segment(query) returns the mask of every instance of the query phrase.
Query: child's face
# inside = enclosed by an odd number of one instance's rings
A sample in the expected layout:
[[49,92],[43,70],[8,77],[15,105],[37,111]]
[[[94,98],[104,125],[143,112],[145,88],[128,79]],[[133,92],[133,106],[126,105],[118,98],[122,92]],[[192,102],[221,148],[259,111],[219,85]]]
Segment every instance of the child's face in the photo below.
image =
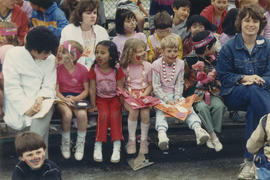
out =
[[167,36],[171,34],[171,29],[173,29],[169,27],[165,29],[156,29],[156,32],[159,38],[162,39]]
[[67,51],[69,50],[63,49],[61,58],[63,63],[65,64],[68,63],[74,63],[72,62],[76,59]]
[[178,54],[178,50],[179,52],[178,48],[174,47],[175,48],[167,47],[164,49],[163,50],[163,54],[164,60],[167,64],[171,64],[175,62],[177,58]]
[[227,8],[229,1],[230,0],[212,0],[212,5],[214,6],[215,12],[215,13],[220,14],[222,14]]
[[36,149],[38,150],[28,151],[24,152],[20,158],[23,161],[32,169],[35,170],[33,169],[38,169],[43,165],[45,158],[45,149],[41,147],[42,148]]
[[103,45],[98,45],[96,48],[95,52],[96,62],[98,65],[103,67],[104,66],[108,66],[109,64],[109,60],[111,59],[108,47]]
[[132,59],[132,63],[134,64],[138,64],[142,62],[142,61],[146,61],[146,58],[147,54],[145,50],[145,47],[143,46],[141,46],[137,48]]
[[126,18],[124,21],[124,29],[125,33],[133,33],[135,31],[137,22],[135,18]]
[[205,28],[203,24],[196,22],[197,23],[193,23],[190,28],[191,35],[192,37],[196,35],[197,33],[205,30]]
[[188,6],[184,6],[186,7],[181,7],[177,9],[175,8],[173,8],[174,14],[174,16],[182,22],[186,20],[190,14],[190,7]]
[[96,8],[92,11],[87,10],[82,13],[82,22],[85,24],[94,25],[96,23],[97,17],[97,8]]

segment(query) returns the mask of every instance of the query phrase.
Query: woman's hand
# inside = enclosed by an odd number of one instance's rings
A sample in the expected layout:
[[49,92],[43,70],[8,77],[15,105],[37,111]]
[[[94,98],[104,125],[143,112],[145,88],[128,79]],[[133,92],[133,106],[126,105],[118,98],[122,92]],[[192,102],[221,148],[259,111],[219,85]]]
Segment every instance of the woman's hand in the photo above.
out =
[[250,85],[255,84],[260,85],[264,83],[265,82],[264,79],[257,75],[245,75],[241,80],[240,82],[244,85]]

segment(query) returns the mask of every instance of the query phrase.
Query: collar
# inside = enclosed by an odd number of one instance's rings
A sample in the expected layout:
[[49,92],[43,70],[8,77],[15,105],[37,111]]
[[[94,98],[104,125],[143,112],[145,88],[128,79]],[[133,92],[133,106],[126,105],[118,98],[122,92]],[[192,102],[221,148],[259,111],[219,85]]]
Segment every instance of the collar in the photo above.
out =
[[[243,41],[241,33],[238,33],[235,37],[235,48],[238,50],[242,49],[246,49],[246,48]],[[266,46],[266,41],[263,36],[259,35],[257,35],[255,44],[254,48],[257,47],[262,47]]]
[[178,29],[177,30],[181,29],[185,27],[187,19],[186,21],[185,19],[185,21],[177,25],[174,25],[173,23],[172,28]]

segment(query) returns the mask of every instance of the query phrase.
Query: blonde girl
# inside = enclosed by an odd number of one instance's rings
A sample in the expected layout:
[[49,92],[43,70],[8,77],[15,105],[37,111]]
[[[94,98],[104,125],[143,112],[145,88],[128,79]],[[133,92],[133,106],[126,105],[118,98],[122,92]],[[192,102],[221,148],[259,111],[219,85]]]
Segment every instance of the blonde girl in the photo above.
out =
[[89,88],[88,77],[87,79],[88,72],[87,68],[76,61],[80,58],[83,51],[83,47],[78,42],[71,40],[62,42],[58,51],[57,58],[61,63],[57,68],[57,78],[56,93],[57,97],[61,99],[65,103],[57,104],[57,108],[60,112],[62,120],[62,142],[61,151],[64,158],[66,159],[70,158],[71,153],[70,150],[71,146],[70,135],[70,129],[71,125],[72,115],[74,113],[77,119],[77,139],[75,149],[75,156],[74,154],[76,160],[82,160],[84,153],[84,148],[86,132],[87,124],[87,109],[81,109],[75,108],[75,104],[84,99],[88,96]]
[[[146,61],[147,57],[146,48],[146,44],[142,40],[136,39],[130,39],[126,41],[124,48],[122,56],[120,60],[120,64],[124,71],[125,75],[125,82],[124,86],[126,91],[133,95],[135,98],[143,96],[148,96],[152,91],[151,64]],[[141,117],[141,140],[139,153],[146,154],[148,153],[148,144],[147,140],[149,127],[150,123],[150,108],[144,108],[133,110],[125,101],[124,103],[125,108],[129,111],[128,122],[128,126],[129,138],[128,142],[126,146],[127,152],[128,154],[132,154],[136,153],[136,131],[137,125],[138,117],[139,113]]]

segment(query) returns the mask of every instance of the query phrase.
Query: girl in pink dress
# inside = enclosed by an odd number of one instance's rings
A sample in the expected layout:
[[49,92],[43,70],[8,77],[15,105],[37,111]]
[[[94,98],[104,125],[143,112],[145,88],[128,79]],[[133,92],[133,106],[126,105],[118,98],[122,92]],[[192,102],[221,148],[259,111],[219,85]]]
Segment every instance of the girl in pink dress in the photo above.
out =
[[[152,83],[151,64],[147,61],[146,44],[141,40],[132,38],[126,41],[120,61],[120,64],[124,71],[125,75],[125,88],[128,93],[133,95],[135,98],[143,96],[148,96],[152,91]],[[150,123],[150,108],[132,109],[125,101],[124,103],[125,108],[129,111],[128,120],[128,126],[129,138],[128,142],[126,146],[128,154],[132,154],[136,153],[136,132],[137,126],[138,116],[140,113],[141,119],[141,140],[139,153],[144,154],[148,154],[148,144],[147,140],[149,127]]]
[[88,75],[88,71],[86,67],[77,62],[81,55],[83,51],[82,45],[77,42],[72,40],[68,40],[63,42],[58,51],[57,56],[57,60],[61,62],[57,69],[57,77],[56,92],[56,96],[65,103],[57,103],[57,107],[60,112],[62,121],[62,143],[61,150],[62,154],[65,159],[69,159],[71,154],[70,150],[71,146],[70,135],[70,130],[73,112],[77,119],[77,139],[75,149],[75,156],[74,154],[76,160],[82,160],[84,153],[85,138],[86,134],[87,122],[87,108],[79,108],[75,106],[79,106],[79,102],[87,97],[89,92],[89,85],[87,75]]
[[121,68],[116,68],[116,63],[119,58],[116,45],[111,41],[105,40],[98,43],[95,50],[95,55],[96,59],[92,67],[89,72],[88,78],[90,79],[90,95],[92,109],[91,107],[90,111],[94,111],[98,110],[98,118],[97,122],[96,135],[93,158],[97,162],[103,162],[102,147],[102,142],[107,142],[107,132],[109,126],[110,128],[111,140],[113,143],[113,152],[111,158],[111,163],[118,163],[120,159],[121,140],[123,140],[122,129],[122,122],[121,105],[119,97],[116,92],[117,87],[122,88],[123,86],[124,74]]

